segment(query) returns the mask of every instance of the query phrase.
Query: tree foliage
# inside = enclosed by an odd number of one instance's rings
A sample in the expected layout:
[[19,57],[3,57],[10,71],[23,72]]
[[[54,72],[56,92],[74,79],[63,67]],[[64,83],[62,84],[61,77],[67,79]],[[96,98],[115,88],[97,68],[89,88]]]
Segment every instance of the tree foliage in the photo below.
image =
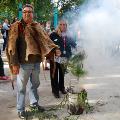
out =
[[[0,0],[0,20],[2,20],[6,18],[11,19],[9,18],[13,18],[13,16],[17,15],[17,4],[16,0]],[[13,6],[14,6],[14,7],[13,8]]]
[[64,13],[74,8],[74,9],[79,6],[85,2],[85,0],[59,0],[59,4],[57,5],[61,6],[61,8],[59,12],[60,12],[60,16],[64,15],[62,14]]
[[[2,20],[6,18],[9,18],[7,19],[11,20],[14,18],[12,17],[18,16],[18,5],[20,1],[22,2],[22,4],[28,3],[32,3],[34,5],[35,15],[37,20],[40,21],[46,21],[51,19],[53,15],[53,11],[54,5],[52,1],[54,0],[1,0],[0,1],[0,20]],[[71,9],[72,8],[74,8],[83,3],[86,0],[58,0],[58,7],[60,8],[59,11],[60,16],[62,16],[64,12],[65,12]]]
[[47,21],[51,19],[52,15],[52,11],[53,5],[50,0],[44,0],[46,1],[40,0],[36,0],[34,3],[35,15],[36,13],[35,17],[36,15],[37,20],[42,22],[43,21]]

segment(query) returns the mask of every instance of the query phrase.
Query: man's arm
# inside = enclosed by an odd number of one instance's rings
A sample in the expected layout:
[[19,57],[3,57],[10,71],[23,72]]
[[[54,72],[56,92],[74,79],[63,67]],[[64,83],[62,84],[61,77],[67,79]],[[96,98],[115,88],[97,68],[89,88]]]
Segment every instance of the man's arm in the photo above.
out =
[[9,32],[8,43],[6,49],[6,53],[8,60],[10,69],[12,74],[18,74],[19,72],[19,61],[18,56],[17,45],[18,33],[18,29],[17,24],[13,25],[12,25]]
[[9,55],[6,47],[6,52],[9,64],[10,70],[11,68],[11,73],[15,75],[19,73],[19,63],[17,50],[13,56],[11,52]]

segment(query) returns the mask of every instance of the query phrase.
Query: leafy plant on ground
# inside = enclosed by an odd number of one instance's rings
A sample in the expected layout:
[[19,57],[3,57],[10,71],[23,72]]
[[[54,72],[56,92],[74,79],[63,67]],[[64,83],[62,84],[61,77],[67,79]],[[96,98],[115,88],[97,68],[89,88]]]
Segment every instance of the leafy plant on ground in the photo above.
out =
[[[68,100],[73,102],[69,102],[68,107],[68,108],[70,112],[70,114],[78,115],[83,113],[83,111],[84,111],[88,112],[90,109],[91,108],[88,102],[87,95],[87,91],[84,89],[82,89],[82,90],[78,92],[74,92],[74,91],[71,86],[68,89],[69,95],[68,93],[69,97]],[[86,72],[83,67],[83,62],[86,56],[85,57],[85,52],[83,51],[78,53],[72,57],[71,58],[69,61],[68,65],[68,69],[75,77],[76,75],[78,82],[82,76],[86,75]]]
[[37,110],[33,110],[29,111],[26,111],[27,115],[26,120],[31,120],[35,118],[37,118],[39,120],[46,120],[44,119],[53,120],[57,120],[58,118],[58,116],[54,114],[54,112],[52,110],[50,111],[41,112]]

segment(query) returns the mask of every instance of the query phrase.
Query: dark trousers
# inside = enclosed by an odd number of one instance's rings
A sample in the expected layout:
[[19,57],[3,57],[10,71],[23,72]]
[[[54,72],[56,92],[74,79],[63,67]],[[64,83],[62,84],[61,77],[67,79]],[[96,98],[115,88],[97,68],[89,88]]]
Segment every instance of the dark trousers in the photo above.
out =
[[3,52],[5,50],[7,43],[7,38],[3,37],[4,41],[3,46]]
[[1,49],[0,51],[0,76],[4,76],[5,75],[4,72],[4,67],[2,66],[4,66],[1,55]]
[[52,61],[50,61],[50,73],[51,83],[52,91],[53,93],[58,94],[60,90],[61,91],[64,91],[65,87],[64,86],[64,70],[62,65],[58,63],[56,63]]

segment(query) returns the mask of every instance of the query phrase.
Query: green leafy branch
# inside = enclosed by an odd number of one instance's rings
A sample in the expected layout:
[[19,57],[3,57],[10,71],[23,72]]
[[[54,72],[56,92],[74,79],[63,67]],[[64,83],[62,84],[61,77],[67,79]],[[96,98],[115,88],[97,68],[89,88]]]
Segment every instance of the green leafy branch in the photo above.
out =
[[81,52],[80,52],[72,57],[70,59],[68,63],[68,69],[73,75],[77,77],[78,81],[80,77],[84,76],[87,72],[84,70],[83,65],[83,60],[84,60],[86,56],[84,51],[83,51]]

